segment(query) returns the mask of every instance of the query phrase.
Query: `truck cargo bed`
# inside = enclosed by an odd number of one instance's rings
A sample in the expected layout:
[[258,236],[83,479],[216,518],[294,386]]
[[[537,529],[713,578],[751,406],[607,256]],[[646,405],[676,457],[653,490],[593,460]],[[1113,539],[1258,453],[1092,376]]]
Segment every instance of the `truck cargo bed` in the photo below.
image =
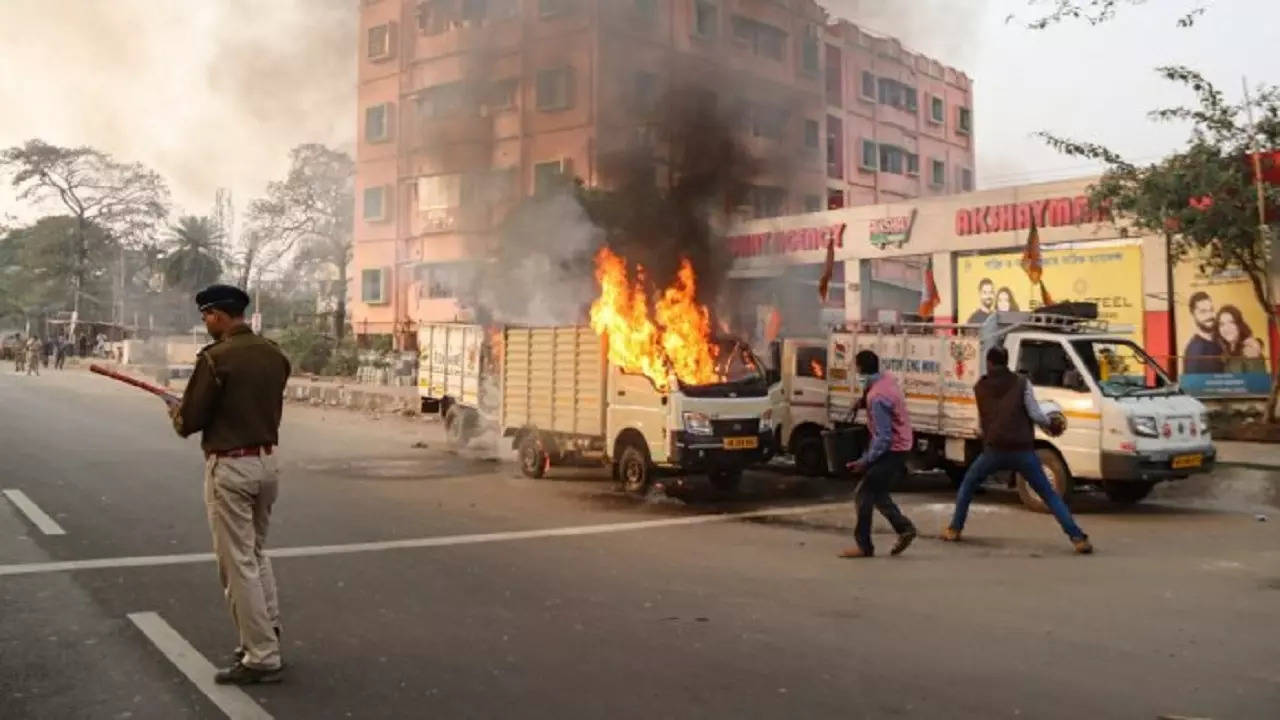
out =
[[510,327],[504,331],[504,358],[502,370],[502,404],[501,423],[505,435],[526,427],[536,427],[543,431],[583,436],[603,436],[605,432],[605,405],[606,361],[603,342],[588,326],[563,326],[534,328]]

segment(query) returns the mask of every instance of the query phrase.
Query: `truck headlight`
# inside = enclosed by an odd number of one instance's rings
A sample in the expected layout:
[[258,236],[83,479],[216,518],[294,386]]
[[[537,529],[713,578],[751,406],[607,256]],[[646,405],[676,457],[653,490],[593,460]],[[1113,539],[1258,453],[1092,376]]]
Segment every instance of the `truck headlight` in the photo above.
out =
[[1137,436],[1154,438],[1159,437],[1159,433],[1156,418],[1149,416],[1131,416],[1129,420],[1131,431]]
[[684,427],[687,432],[697,435],[713,435],[714,433],[710,417],[704,413],[698,412],[685,412],[683,415]]
[[1202,413],[1199,417],[1199,430],[1201,435],[1207,438],[1210,434],[1210,430],[1209,417],[1208,413]]
[[772,431],[774,424],[772,412],[772,409],[766,409],[762,414],[760,418],[760,430],[766,432]]

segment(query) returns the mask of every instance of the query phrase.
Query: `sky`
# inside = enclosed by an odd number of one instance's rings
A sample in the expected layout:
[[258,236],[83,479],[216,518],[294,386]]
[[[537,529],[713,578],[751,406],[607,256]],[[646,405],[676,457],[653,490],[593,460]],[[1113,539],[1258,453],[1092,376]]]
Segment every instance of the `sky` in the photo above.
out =
[[[209,213],[218,187],[230,188],[240,208],[286,172],[289,148],[307,141],[354,149],[357,0],[0,0],[0,99],[0,148],[38,137],[57,144],[97,146],[124,160],[138,160],[162,173],[172,188],[175,211]],[[1086,175],[1095,169],[1055,153],[1032,135],[1040,130],[1101,142],[1136,160],[1152,159],[1179,146],[1186,128],[1151,123],[1147,110],[1190,99],[1154,74],[1157,65],[1181,63],[1193,66],[1236,97],[1244,74],[1254,83],[1280,84],[1280,63],[1270,61],[1280,43],[1280,4],[1272,0],[1155,0],[1123,11],[1115,21],[1095,27],[1075,22],[1036,32],[1006,18],[1030,16],[1026,0],[827,0],[828,9],[884,33],[966,72],[974,81],[978,184],[987,187]],[[1210,8],[1192,29],[1176,28],[1176,18],[1199,3]],[[0,217],[30,213],[15,203],[6,183],[0,190]]]

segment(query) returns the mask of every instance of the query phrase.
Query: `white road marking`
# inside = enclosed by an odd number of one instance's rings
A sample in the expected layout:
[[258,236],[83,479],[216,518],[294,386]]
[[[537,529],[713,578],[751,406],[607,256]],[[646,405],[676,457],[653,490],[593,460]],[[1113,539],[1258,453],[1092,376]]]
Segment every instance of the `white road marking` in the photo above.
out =
[[6,489],[2,492],[44,535],[66,535],[65,531],[60,525],[44,512],[21,490],[13,489]]
[[[694,516],[616,523],[476,534],[430,537],[399,540],[330,545],[306,546],[268,550],[268,555],[273,558],[305,557],[409,549],[443,547],[545,538],[595,535],[663,528],[720,523],[739,520],[800,515],[846,508],[847,503],[829,503],[815,505],[784,507],[745,512]],[[148,567],[211,562],[214,558],[212,552],[170,555],[125,557],[0,565],[0,576],[5,576],[133,567]]]
[[272,716],[237,686],[219,685],[214,682],[215,667],[168,624],[160,615],[154,612],[138,612],[127,616],[166,657],[207,697],[232,720],[271,720]]

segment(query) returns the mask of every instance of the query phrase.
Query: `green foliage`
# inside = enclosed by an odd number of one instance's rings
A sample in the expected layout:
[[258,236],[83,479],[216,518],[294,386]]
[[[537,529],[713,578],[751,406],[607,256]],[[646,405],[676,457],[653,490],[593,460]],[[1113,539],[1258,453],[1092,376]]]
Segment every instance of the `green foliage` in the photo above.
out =
[[183,216],[171,229],[170,249],[164,259],[165,277],[167,286],[192,291],[196,291],[216,282],[222,274],[222,233],[210,217]]
[[289,358],[295,372],[322,374],[328,365],[337,343],[333,338],[311,327],[305,326],[294,326],[285,329],[276,341]]
[[[37,314],[63,309],[71,302],[77,265],[75,249],[81,233],[75,218],[67,216],[47,216],[30,226],[13,229],[0,241],[0,294],[5,306],[0,312],[15,315]],[[111,276],[106,268],[117,247],[101,229],[91,225],[82,232],[87,261],[82,294],[91,301],[86,306],[106,301],[112,290]]]
[[356,375],[359,365],[358,349],[354,339],[349,334],[336,344],[325,367],[325,374],[338,377],[351,377]]

